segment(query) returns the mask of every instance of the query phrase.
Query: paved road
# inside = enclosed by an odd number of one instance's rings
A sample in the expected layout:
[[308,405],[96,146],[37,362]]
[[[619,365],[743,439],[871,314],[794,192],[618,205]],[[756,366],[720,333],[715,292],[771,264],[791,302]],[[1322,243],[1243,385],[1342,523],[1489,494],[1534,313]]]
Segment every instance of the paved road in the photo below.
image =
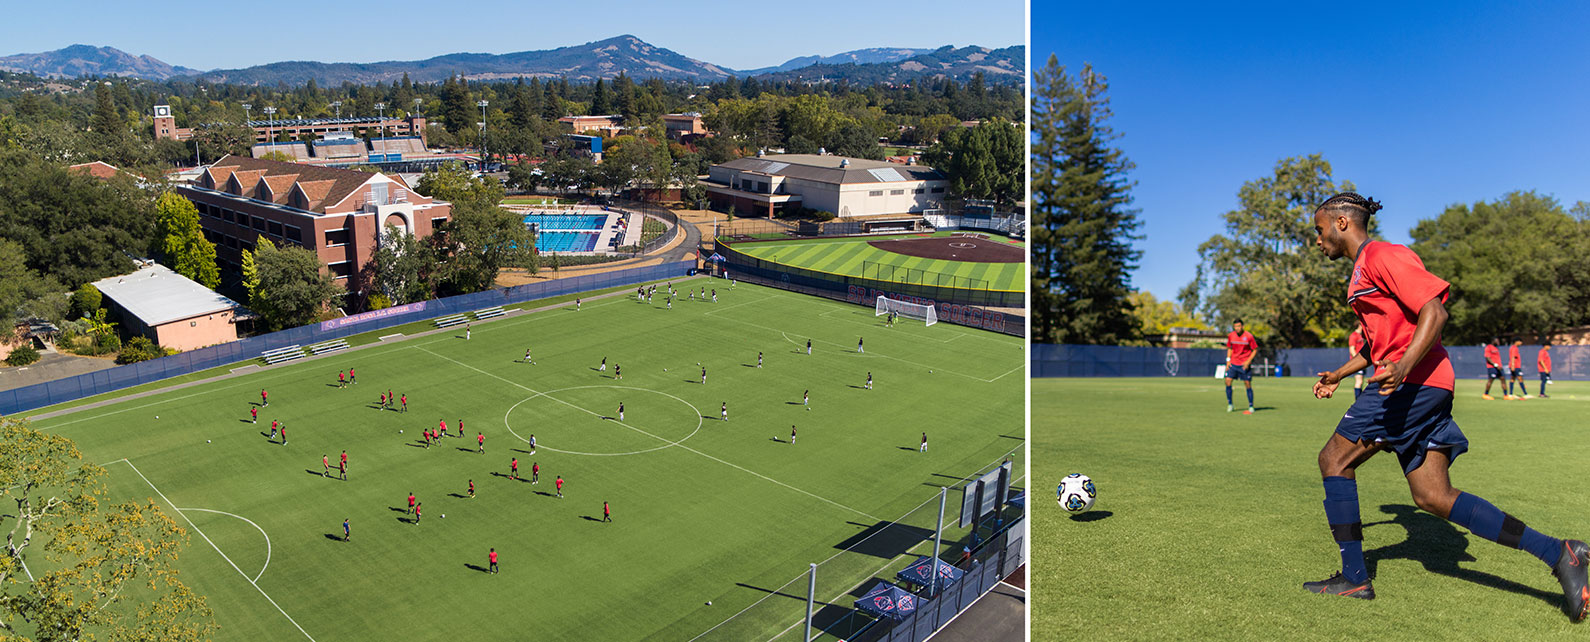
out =
[[934,642],[1022,642],[1025,638],[1026,597],[1025,582],[1026,566],[1024,565],[928,639]]
[[20,368],[0,367],[0,390],[8,390],[115,367],[114,359],[83,357],[50,351],[41,353],[41,359],[33,364]]

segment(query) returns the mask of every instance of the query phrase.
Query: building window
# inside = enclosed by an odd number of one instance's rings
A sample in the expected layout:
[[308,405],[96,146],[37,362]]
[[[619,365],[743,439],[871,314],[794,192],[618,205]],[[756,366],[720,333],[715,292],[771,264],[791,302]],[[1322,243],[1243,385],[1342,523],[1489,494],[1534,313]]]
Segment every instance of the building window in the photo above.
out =
[[941,187],[935,187],[930,191],[934,194],[941,194],[945,192],[945,188]]
[[433,232],[441,228],[448,220],[447,218],[444,217],[440,218],[435,218],[431,219],[431,228]]
[[905,193],[903,189],[890,190],[890,195],[895,196],[902,195]]
[[228,235],[225,239],[225,243],[228,248],[237,249],[239,248],[239,244],[237,239]]
[[252,225],[253,229],[263,232],[267,230],[267,223],[265,219],[261,217],[256,216],[252,218]]
[[230,223],[234,223],[234,211],[229,209],[222,209],[222,218],[225,222]]
[[914,189],[913,190],[913,194],[919,195],[924,194],[926,190],[923,188],[916,188]]
[[300,244],[302,243],[301,229],[295,226],[287,225],[285,226],[285,239]]
[[336,279],[346,278],[351,275],[352,271],[351,263],[348,261],[341,261],[327,264],[328,269]]
[[344,227],[343,229],[329,230],[325,232],[325,246],[329,247],[340,246],[348,244],[350,239],[350,231]]
[[873,191],[869,191],[868,194],[869,197],[879,197],[883,196],[883,190],[875,190]]
[[269,221],[269,233],[274,236],[281,238],[283,235],[283,226],[281,223],[274,221]]

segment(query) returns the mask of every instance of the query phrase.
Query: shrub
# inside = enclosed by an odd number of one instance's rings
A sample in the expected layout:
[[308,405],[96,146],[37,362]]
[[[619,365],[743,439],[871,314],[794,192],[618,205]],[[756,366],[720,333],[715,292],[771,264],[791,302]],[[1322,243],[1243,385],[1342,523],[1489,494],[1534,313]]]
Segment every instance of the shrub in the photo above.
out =
[[85,284],[70,296],[70,310],[72,315],[76,317],[89,316],[102,305],[102,294],[91,284]]
[[106,354],[120,350],[122,344],[119,338],[115,334],[107,332],[98,336],[95,342],[95,346],[97,350],[96,354]]
[[367,309],[373,311],[388,308],[392,306],[392,301],[386,295],[377,293],[370,296],[367,301]]
[[30,340],[13,350],[4,362],[11,366],[25,366],[40,360],[40,354],[33,346]]
[[166,356],[167,351],[143,336],[134,336],[122,348],[116,359],[117,364],[127,364],[139,362]]

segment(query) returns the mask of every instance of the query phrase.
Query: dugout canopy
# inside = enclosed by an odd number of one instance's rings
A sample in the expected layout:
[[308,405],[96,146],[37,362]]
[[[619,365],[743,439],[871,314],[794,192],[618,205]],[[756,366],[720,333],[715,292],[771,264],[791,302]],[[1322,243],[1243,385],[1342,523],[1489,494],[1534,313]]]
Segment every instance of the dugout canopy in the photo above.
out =
[[902,620],[918,608],[920,598],[887,581],[880,581],[876,586],[855,602],[855,607],[859,610],[881,619]]
[[964,573],[959,569],[948,563],[928,556],[921,556],[904,569],[897,573],[897,577],[902,581],[926,587],[932,582],[932,575],[936,566],[938,578],[936,588],[940,590],[960,579]]

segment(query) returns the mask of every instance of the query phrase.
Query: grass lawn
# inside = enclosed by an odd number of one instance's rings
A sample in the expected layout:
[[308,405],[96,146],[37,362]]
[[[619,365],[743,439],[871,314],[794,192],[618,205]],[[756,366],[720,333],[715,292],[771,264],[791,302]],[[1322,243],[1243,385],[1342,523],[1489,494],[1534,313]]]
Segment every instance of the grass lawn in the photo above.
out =
[[[724,621],[880,525],[937,498],[938,490],[1023,446],[1022,340],[947,324],[882,327],[870,308],[742,284],[727,291],[720,281],[693,280],[691,287],[718,287],[719,302],[610,299],[474,325],[471,340],[452,332],[381,345],[33,422],[76,441],[87,458],[107,467],[113,498],[149,498],[194,528],[179,564],[185,581],[210,599],[224,640],[385,640],[389,639],[688,640]],[[875,573],[890,574],[926,546],[921,533],[840,557],[820,570],[819,599],[848,606],[853,588]],[[800,620],[804,602],[780,597],[701,639],[771,639]],[[417,437],[440,420],[466,434],[426,449]],[[349,454],[349,480],[322,477],[321,457],[345,451]],[[408,413],[378,409],[377,396],[388,389],[408,396]],[[541,466],[540,484],[509,479],[509,461],[517,456],[525,480],[533,463]],[[410,491],[424,504],[423,521],[414,525],[404,506]],[[271,393],[256,425],[247,420],[262,387]],[[357,367],[359,384],[337,388],[337,370]],[[287,445],[268,438],[272,419],[287,423]],[[501,554],[501,574],[483,572],[491,547]],[[924,429],[932,440],[927,455],[916,451]],[[352,541],[340,541],[344,518],[351,519]],[[611,502],[613,522],[602,522],[602,502]],[[486,453],[477,455],[475,435],[484,432]],[[559,499],[552,482],[559,475],[567,482]],[[788,444],[791,424],[799,427],[798,445]],[[877,389],[861,389],[870,370]],[[727,400],[731,422],[718,419]],[[703,386],[697,361],[709,370]]]
[[[864,262],[870,262],[948,274],[984,281],[991,290],[1020,291],[1025,287],[1026,277],[1024,263],[989,263],[950,261],[909,256],[877,249],[869,245],[869,241],[913,237],[922,235],[851,237],[800,239],[737,244],[735,249],[755,257],[798,267],[847,276],[863,276]],[[1020,242],[994,237],[997,241],[1021,247]],[[949,232],[939,232],[933,236],[948,236]]]
[[[1351,389],[1343,388],[1334,400],[1314,400],[1308,378],[1261,379],[1255,382],[1257,414],[1227,413],[1219,379],[1036,379],[1032,386],[1032,453],[1038,500],[1033,507],[1033,641],[1182,639],[1409,640],[1433,639],[1533,640],[1582,638],[1586,630],[1563,616],[1561,590],[1547,567],[1526,552],[1499,546],[1414,507],[1394,454],[1378,454],[1357,471],[1366,553],[1378,597],[1372,602],[1306,593],[1299,585],[1339,570],[1340,560],[1324,518],[1316,455],[1351,402]],[[1582,429],[1590,404],[1590,383],[1565,382],[1548,387],[1552,400],[1481,401],[1482,381],[1459,380],[1454,413],[1472,448],[1453,463],[1452,482],[1551,536],[1590,538],[1590,519],[1579,484],[1589,450]],[[1055,505],[1052,492],[1062,476],[1076,471],[1093,477],[1100,495],[1092,511],[1074,517]]]

